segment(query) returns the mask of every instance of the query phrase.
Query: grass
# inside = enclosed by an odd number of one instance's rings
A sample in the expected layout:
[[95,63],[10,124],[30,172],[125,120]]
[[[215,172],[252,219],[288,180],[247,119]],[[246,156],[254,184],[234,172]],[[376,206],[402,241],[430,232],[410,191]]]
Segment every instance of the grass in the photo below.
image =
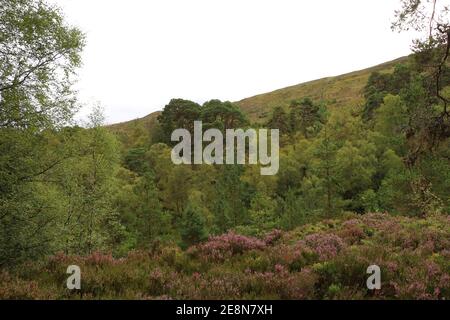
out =
[[329,77],[300,84],[247,98],[237,102],[236,103],[247,115],[253,122],[264,122],[270,115],[272,109],[278,106],[287,107],[292,100],[308,97],[316,101],[325,103],[330,108],[338,108],[344,106],[355,106],[363,103],[362,90],[366,83],[371,73],[375,71],[382,72],[391,72],[396,64],[406,60],[406,56],[398,59],[369,68],[334,77]]

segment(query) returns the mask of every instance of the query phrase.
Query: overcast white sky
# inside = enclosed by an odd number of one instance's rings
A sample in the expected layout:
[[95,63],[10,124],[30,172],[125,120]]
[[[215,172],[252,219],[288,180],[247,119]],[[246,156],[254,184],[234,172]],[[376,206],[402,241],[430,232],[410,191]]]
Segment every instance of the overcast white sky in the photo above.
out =
[[99,101],[104,107],[108,123],[120,122],[144,116],[163,107],[172,98],[183,98],[201,102],[214,98],[233,101],[318,78],[336,75],[375,65],[410,53],[411,34],[398,34],[389,30],[394,10],[399,7],[399,0],[308,0],[98,0],[52,0],[62,8],[70,23],[75,24],[87,34],[87,46],[83,53],[84,64],[79,73],[78,89],[81,101],[87,104]]

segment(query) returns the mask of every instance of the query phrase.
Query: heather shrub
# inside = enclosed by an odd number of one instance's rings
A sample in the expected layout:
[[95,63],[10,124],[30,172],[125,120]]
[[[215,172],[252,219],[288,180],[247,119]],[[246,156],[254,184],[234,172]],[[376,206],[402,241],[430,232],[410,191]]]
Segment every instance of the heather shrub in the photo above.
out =
[[360,241],[368,236],[365,231],[362,222],[358,219],[351,219],[347,221],[345,221],[342,225],[342,229],[337,232],[337,235],[346,242],[346,243],[351,245],[359,243]]
[[235,255],[244,253],[245,251],[254,250],[260,250],[266,247],[266,243],[260,239],[236,234],[234,232],[230,232],[223,235],[210,237],[208,241],[197,246],[197,247],[195,252],[203,259],[217,261],[222,261]]
[[55,297],[54,291],[46,290],[42,289],[36,281],[28,281],[20,279],[12,275],[5,271],[0,271],[0,300],[12,299],[15,300],[23,299],[27,300],[40,299],[54,299]]
[[300,241],[300,245],[304,245],[310,248],[318,255],[321,260],[326,260],[330,259],[334,257],[343,249],[345,245],[342,239],[338,236],[333,234],[321,233],[315,233],[317,234],[312,234],[305,237],[305,239]]
[[268,299],[303,299],[312,298],[314,293],[317,277],[311,270],[306,268],[300,272],[296,273],[290,273],[283,265],[275,265],[273,270],[269,272],[255,272],[247,271],[247,276],[244,281],[245,287],[243,288],[246,298],[258,298],[262,297]]
[[[380,212],[360,216],[350,215],[346,218],[323,221],[317,224],[309,224],[288,232],[275,230],[260,238],[245,236],[232,232],[213,237],[184,251],[177,246],[172,245],[160,246],[149,251],[139,250],[129,252],[126,257],[117,258],[107,253],[96,252],[85,256],[67,255],[59,253],[42,261],[25,263],[9,273],[0,271],[0,298],[11,299],[42,299],[51,298],[74,299],[248,299],[450,299],[450,234],[448,216],[435,216],[424,219],[391,216]],[[70,291],[66,288],[67,266],[73,264],[80,266],[82,273],[82,291]],[[382,289],[371,291],[366,288],[367,266],[377,264],[381,269]]]
[[281,230],[275,229],[270,232],[266,234],[263,240],[266,244],[267,245],[272,245],[276,243],[281,238],[283,234]]

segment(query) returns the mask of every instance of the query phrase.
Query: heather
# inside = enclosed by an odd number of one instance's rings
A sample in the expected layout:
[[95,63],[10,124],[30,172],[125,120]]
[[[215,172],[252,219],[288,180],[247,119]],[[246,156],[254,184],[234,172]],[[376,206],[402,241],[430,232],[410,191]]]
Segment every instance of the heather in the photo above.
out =
[[[363,215],[348,214],[344,217],[324,220],[319,223],[305,225],[289,232],[276,230],[259,238],[241,235],[231,232],[218,236],[214,236],[183,251],[177,246],[161,246],[147,250],[131,251],[125,257],[117,258],[109,254],[97,252],[84,256],[56,254],[40,262],[26,263],[12,271],[0,273],[0,298],[5,299],[182,299],[450,299],[450,218],[446,216],[435,216],[424,218],[393,217],[387,214],[371,213]],[[80,265],[82,272],[82,289],[74,292],[66,289],[66,267],[72,264]],[[380,290],[371,291],[366,288],[366,268],[373,264],[380,266],[382,285]]]

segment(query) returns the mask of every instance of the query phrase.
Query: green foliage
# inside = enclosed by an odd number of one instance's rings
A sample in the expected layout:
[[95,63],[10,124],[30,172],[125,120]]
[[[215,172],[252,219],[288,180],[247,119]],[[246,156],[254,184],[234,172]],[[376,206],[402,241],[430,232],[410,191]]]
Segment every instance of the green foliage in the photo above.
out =
[[277,203],[267,195],[260,193],[256,193],[251,201],[250,208],[248,213],[251,220],[252,225],[259,233],[262,232],[266,233],[267,232],[274,229],[279,226],[279,218],[276,209]]
[[201,108],[199,104],[188,100],[178,99],[172,99],[169,104],[165,106],[163,112],[158,116],[158,120],[162,130],[162,134],[163,140],[161,141],[169,145],[172,144],[171,139],[171,135],[174,130],[179,128],[183,128],[188,130],[193,135],[194,121],[200,119]]
[[113,193],[116,183],[114,177],[119,162],[117,141],[102,125],[102,116],[99,110],[94,110],[91,116],[90,128],[86,130],[80,130],[74,138],[76,142],[77,153],[65,162],[64,166],[59,167],[55,171],[61,186],[61,195],[67,204],[61,238],[62,247],[65,252],[76,252],[89,253],[101,248],[113,248],[107,244],[114,245],[110,241],[110,237],[121,237],[121,226],[114,227],[116,234],[110,234],[108,228],[111,228],[118,219],[113,206]]
[[248,221],[248,214],[247,210],[248,206],[248,194],[250,191],[245,183],[241,183],[241,176],[244,170],[244,167],[240,165],[226,165],[221,168],[217,182],[215,184],[215,193],[213,203],[213,210],[215,217],[215,227],[216,231],[221,233],[239,225],[244,224]]
[[183,242],[182,246],[187,247],[200,242],[206,239],[207,235],[205,219],[198,208],[192,205],[188,205],[183,213],[181,224],[181,238]]
[[281,135],[284,134],[288,134],[291,130],[291,128],[288,114],[285,111],[282,107],[279,106],[273,109],[272,115],[267,124],[269,128],[275,129],[279,129]]
[[307,138],[315,133],[320,130],[320,123],[323,121],[321,111],[318,105],[313,102],[310,98],[305,98],[301,100],[295,100],[291,102],[290,107],[290,112],[289,116],[290,124],[290,129],[294,132],[299,131]]
[[383,103],[376,111],[375,126],[375,130],[383,134],[383,145],[389,147],[390,149],[395,150],[397,154],[404,155],[406,151],[405,146],[406,141],[405,130],[408,124],[407,109],[399,96],[387,95],[384,99]]
[[160,141],[170,145],[174,144],[170,140],[172,132],[176,129],[181,128],[187,129],[193,135],[194,121],[202,121],[204,130],[211,128],[216,128],[223,131],[232,128],[240,128],[248,124],[247,120],[242,111],[229,101],[222,102],[216,99],[205,102],[202,106],[192,101],[180,99],[172,99],[162,112],[158,117],[160,131],[158,134]]
[[405,64],[396,64],[392,73],[385,73],[375,72],[371,73],[366,85],[363,90],[366,103],[365,103],[363,116],[365,120],[372,119],[375,111],[383,102],[384,98],[387,94],[398,95],[405,85],[411,81],[413,72],[411,65]]
[[147,172],[143,177],[139,178],[133,189],[135,198],[135,202],[127,202],[131,207],[125,209],[134,213],[134,220],[131,226],[137,236],[137,247],[147,247],[156,241],[162,240],[170,234],[171,218],[162,208],[162,204],[158,196],[158,190],[155,185],[153,176]]
[[80,64],[80,53],[84,45],[84,35],[77,29],[66,24],[60,11],[56,8],[40,0],[4,0],[0,10],[0,91],[1,95],[0,104],[0,128],[30,128],[42,129],[57,125],[63,125],[70,121],[75,109],[75,96],[71,88],[74,72]]
[[[288,190],[286,195],[284,199],[280,199],[281,209],[281,218],[280,225],[283,229],[290,230],[294,229],[295,227],[299,226],[308,222],[308,218],[312,212],[311,208],[307,207],[311,203],[305,203],[303,195],[306,193],[306,187],[301,195],[297,194],[294,190]],[[307,185],[307,183],[304,184]]]
[[39,0],[7,0],[2,2],[0,10],[0,177],[0,266],[10,266],[29,258],[38,258],[59,248],[58,231],[61,222],[60,212],[65,210],[65,202],[61,199],[59,186],[52,183],[51,174],[64,164],[66,159],[72,155],[77,148],[73,143],[72,136],[78,129],[66,129],[61,127],[69,123],[75,110],[75,96],[71,86],[73,75],[80,62],[80,53],[84,45],[84,36],[79,30],[66,24],[59,10]]
[[140,148],[136,148],[130,149],[127,153],[124,158],[124,166],[128,169],[141,175],[150,170],[148,163],[145,158],[146,149],[141,147]]
[[211,100],[204,103],[201,109],[201,115],[200,119],[202,120],[205,129],[211,128],[215,128],[221,130],[229,129],[234,128],[241,128],[247,124],[247,120],[245,116],[239,108],[235,105],[228,101],[222,102],[219,100]]

